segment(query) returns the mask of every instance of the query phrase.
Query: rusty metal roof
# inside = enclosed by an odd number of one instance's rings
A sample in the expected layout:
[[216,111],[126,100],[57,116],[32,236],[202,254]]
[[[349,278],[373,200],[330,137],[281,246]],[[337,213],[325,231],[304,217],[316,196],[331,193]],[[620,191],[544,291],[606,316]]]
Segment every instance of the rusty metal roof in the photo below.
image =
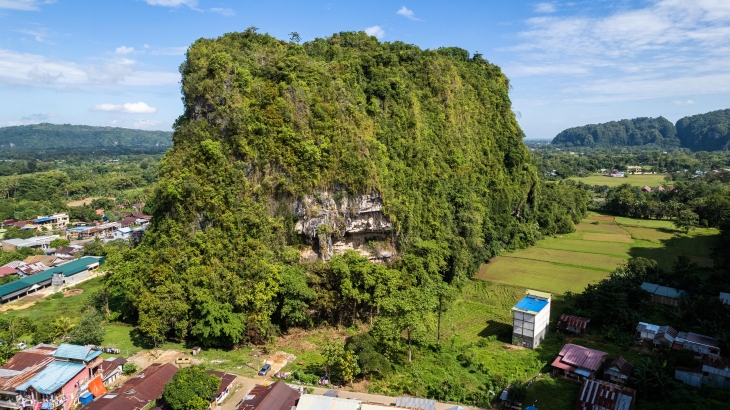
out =
[[568,326],[582,329],[586,329],[588,324],[591,319],[572,315],[562,314],[559,319],[558,327],[560,328],[562,323],[563,327],[568,327]]
[[214,396],[217,397],[227,389],[233,382],[237,376],[233,374],[216,371],[209,370],[205,372],[210,375],[214,375],[219,378],[221,382],[217,391]]
[[161,396],[166,383],[171,381],[178,368],[174,365],[169,363],[165,364],[153,363],[141,373],[123,384],[111,394],[107,394],[96,399],[84,407],[85,410],[122,410],[141,409],[154,400]]
[[268,386],[257,385],[249,392],[246,398],[236,410],[289,410],[294,407],[301,394],[281,381],[278,381]]
[[567,364],[580,368],[588,369],[594,371],[598,369],[603,357],[607,355],[608,353],[572,344],[566,344],[559,354],[560,361]]
[[31,348],[17,353],[4,365],[0,369],[0,391],[9,391],[14,392],[16,388],[34,377],[55,360],[52,355],[56,348]]
[[618,410],[629,410],[636,393],[634,389],[599,380],[585,380],[580,390],[579,397],[575,404],[574,409],[579,410],[607,409]]
[[690,332],[688,332],[685,339],[685,344],[687,342],[706,346],[710,347],[719,348],[719,340],[708,336],[698,334]]
[[630,375],[634,368],[635,367],[625,360],[622,356],[618,356],[610,361],[605,368],[610,369],[615,368],[617,372],[626,376]]

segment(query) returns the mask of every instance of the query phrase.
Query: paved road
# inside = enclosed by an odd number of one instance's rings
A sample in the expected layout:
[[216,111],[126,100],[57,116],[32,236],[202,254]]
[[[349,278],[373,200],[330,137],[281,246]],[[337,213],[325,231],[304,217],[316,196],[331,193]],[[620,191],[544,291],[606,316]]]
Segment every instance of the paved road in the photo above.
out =
[[[271,380],[262,378],[256,378],[256,379],[240,376],[234,380],[235,390],[223,404],[219,409],[224,410],[235,410],[235,406],[245,397],[256,384],[261,384],[265,382],[271,382]],[[387,405],[395,405],[396,401],[396,397],[387,396],[356,392],[352,392],[342,389],[338,389],[340,398],[351,398],[373,403],[379,403]],[[457,405],[448,403],[436,402],[436,410],[446,410],[454,407]],[[329,389],[323,388],[314,388],[313,394],[323,394]],[[480,408],[467,406],[461,406],[467,410],[481,410]]]

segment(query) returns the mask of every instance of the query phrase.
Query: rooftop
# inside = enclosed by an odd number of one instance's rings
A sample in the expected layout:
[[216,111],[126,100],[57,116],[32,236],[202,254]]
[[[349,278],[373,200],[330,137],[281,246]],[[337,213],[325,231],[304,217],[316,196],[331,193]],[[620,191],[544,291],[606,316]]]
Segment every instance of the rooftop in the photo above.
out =
[[67,359],[78,360],[82,361],[89,362],[103,353],[98,350],[92,350],[90,347],[77,345],[65,344],[65,343],[60,345],[54,354],[54,357],[58,358]]
[[296,401],[300,398],[300,393],[287,385],[283,381],[278,381],[268,386],[256,385],[248,394],[237,410],[289,410],[296,405]]
[[560,323],[564,323],[567,326],[583,329],[587,329],[587,325],[591,319],[572,315],[562,314],[559,319],[558,327],[560,327]]
[[435,410],[436,400],[418,398],[404,397],[398,397],[396,401],[396,407],[404,407],[414,409],[431,410]]
[[687,342],[706,346],[718,348],[719,347],[719,343],[718,339],[707,336],[689,332],[685,338],[685,344]]
[[58,361],[54,361],[28,381],[17,387],[17,391],[24,391],[31,387],[43,394],[52,394],[61,388],[69,381],[86,368],[85,364]]
[[[358,410],[360,406],[361,400],[356,400],[348,399],[306,394],[302,394],[297,405],[297,410]],[[241,410],[250,410],[248,409],[238,408]],[[273,408],[267,410],[274,410]]]
[[532,313],[538,313],[549,304],[549,301],[544,300],[535,298],[530,296],[526,296],[514,306],[513,310],[517,310]]
[[574,409],[579,410],[590,410],[600,408],[616,410],[629,410],[636,393],[633,389],[607,382],[598,380],[585,380],[580,390],[579,397],[575,405]]
[[160,397],[164,389],[165,384],[171,380],[178,369],[175,365],[169,363],[165,364],[153,363],[141,373],[127,381],[115,390],[113,394],[107,394],[93,401],[84,407],[85,410],[120,410],[141,409],[154,400]]
[[683,290],[680,290],[655,284],[644,282],[641,286],[642,289],[650,293],[655,295],[673,298],[687,297],[687,292]]
[[587,369],[593,371],[597,370],[603,357],[607,355],[608,353],[572,344],[566,344],[560,352],[558,356],[560,362],[579,368]]

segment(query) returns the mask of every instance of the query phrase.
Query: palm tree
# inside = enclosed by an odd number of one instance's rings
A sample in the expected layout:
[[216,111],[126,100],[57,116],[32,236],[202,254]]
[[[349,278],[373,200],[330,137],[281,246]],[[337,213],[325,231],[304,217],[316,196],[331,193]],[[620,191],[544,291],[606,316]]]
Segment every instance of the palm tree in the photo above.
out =
[[67,340],[71,331],[76,325],[76,324],[73,320],[69,318],[64,316],[65,317],[60,317],[55,320],[53,324],[55,332],[55,337],[60,337],[63,341]]

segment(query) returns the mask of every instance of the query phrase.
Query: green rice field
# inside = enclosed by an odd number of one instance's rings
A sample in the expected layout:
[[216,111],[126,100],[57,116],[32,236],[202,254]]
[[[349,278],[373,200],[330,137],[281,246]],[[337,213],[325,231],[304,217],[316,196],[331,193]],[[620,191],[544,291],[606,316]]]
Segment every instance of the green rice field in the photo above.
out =
[[594,174],[587,177],[574,177],[568,178],[573,180],[582,182],[589,185],[597,185],[613,187],[628,183],[637,186],[643,186],[647,185],[653,187],[660,185],[666,186],[673,185],[673,182],[668,182],[664,180],[666,174],[652,174],[630,175],[624,178],[616,178],[598,174]]
[[644,257],[656,260],[661,268],[669,271],[680,255],[688,255],[701,266],[712,266],[711,254],[718,232],[714,229],[698,229],[686,235],[676,230],[671,222],[666,220],[643,220],[609,216],[592,213],[576,227],[576,232],[542,240],[532,248],[511,253],[495,258],[480,269],[476,278],[492,282],[546,291],[559,295],[568,291],[580,292],[589,284],[598,282],[631,257]]

